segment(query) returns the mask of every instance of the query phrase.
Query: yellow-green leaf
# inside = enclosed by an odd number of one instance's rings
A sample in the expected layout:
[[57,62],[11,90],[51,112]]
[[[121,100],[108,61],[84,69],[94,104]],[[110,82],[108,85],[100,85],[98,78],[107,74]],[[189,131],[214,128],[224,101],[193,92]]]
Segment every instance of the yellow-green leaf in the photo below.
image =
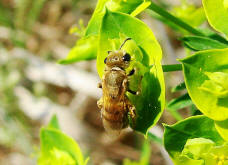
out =
[[180,60],[183,66],[184,75],[185,79],[186,86],[190,96],[193,102],[200,111],[210,118],[215,120],[222,121],[228,119],[228,103],[227,86],[228,64],[228,49],[215,49],[211,50],[201,51],[195,54],[184,59]]
[[227,0],[203,0],[203,4],[207,18],[211,26],[216,30],[225,34],[228,36],[228,17]]
[[225,121],[215,121],[215,126],[220,135],[222,136],[225,141],[228,141],[228,120],[223,120]]
[[147,8],[150,4],[150,0],[98,0],[98,2],[95,10],[90,20],[86,30],[85,35],[88,36],[96,34],[99,34],[100,26],[101,28],[102,19],[105,13],[105,7],[111,11],[120,12],[128,14],[132,14],[134,16],[138,14]]
[[78,41],[77,42],[75,46],[71,49],[66,58],[59,61],[60,64],[68,64],[84,60],[91,60],[96,58],[97,54],[98,41],[98,37],[96,36],[89,36],[91,37],[83,38],[82,38]]
[[[214,125],[214,121],[205,116],[201,115],[197,116],[193,116],[176,123],[176,124],[170,126],[166,125],[165,124],[164,141],[164,145],[170,156],[174,159],[178,159],[178,158],[181,154],[188,139],[203,138],[209,139],[209,140],[213,141],[216,145],[220,145],[224,143],[224,141],[216,130]],[[189,146],[191,143],[191,145],[190,149],[188,146],[188,152],[185,150],[184,152],[190,153],[189,152],[193,153],[192,152],[192,148],[194,148],[194,143],[196,143],[197,141],[198,146],[203,146],[201,147],[205,148],[205,143],[210,143],[207,141],[203,141],[202,139],[194,142],[190,141]],[[198,151],[194,151],[194,153],[202,153],[201,151],[203,150],[199,149]],[[189,158],[194,158],[193,155]]]

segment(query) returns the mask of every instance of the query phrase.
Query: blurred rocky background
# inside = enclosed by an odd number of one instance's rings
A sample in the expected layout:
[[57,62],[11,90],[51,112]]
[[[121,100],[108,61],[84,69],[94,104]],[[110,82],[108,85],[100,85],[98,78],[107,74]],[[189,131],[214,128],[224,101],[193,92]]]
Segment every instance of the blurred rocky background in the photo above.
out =
[[[69,65],[63,65],[57,64],[57,61],[66,57],[70,49],[74,46],[76,41],[79,37],[68,33],[71,27],[78,26],[82,20],[85,26],[86,26],[96,5],[96,0],[0,0],[0,164],[5,165],[35,165],[39,151],[39,129],[48,122],[53,114],[57,114],[63,132],[72,137],[77,141],[82,149],[83,154],[90,157],[89,164],[98,165],[110,165],[121,164],[125,158],[132,160],[139,160],[144,137],[139,134],[127,129],[118,140],[114,141],[105,134],[101,121],[100,114],[95,102],[101,97],[101,90],[97,88],[97,83],[100,81],[96,71],[96,60],[85,61]],[[167,26],[154,18],[149,13],[145,12],[138,17],[150,26],[161,45],[164,53],[164,58],[163,63],[168,64],[178,63],[174,60],[185,56],[185,51],[180,43],[176,38],[180,35]],[[170,165],[172,164],[167,154],[162,146],[152,142],[151,145],[151,157],[150,164],[155,165]],[[167,101],[179,95],[169,92],[171,88],[183,81],[182,72],[165,73],[167,92]],[[165,111],[159,123],[150,130],[157,136],[162,137],[163,131],[162,123],[173,124],[176,120],[169,111]],[[169,9],[184,2],[180,0],[165,0],[161,2]],[[188,111],[184,109],[180,112],[184,117],[189,116]],[[200,6],[200,1],[197,0],[189,2]]]

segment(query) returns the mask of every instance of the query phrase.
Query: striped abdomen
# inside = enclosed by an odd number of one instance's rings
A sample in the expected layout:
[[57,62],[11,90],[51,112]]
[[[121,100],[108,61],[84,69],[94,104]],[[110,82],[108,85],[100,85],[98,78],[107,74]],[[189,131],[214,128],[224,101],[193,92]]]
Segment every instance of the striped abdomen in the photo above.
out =
[[126,108],[126,106],[124,102],[115,102],[111,104],[110,103],[107,107],[106,105],[102,111],[102,116],[103,124],[106,130],[111,130],[109,129],[116,130],[120,130],[126,127],[127,127],[128,123],[127,113]]
[[103,98],[104,102],[102,112],[102,118],[104,126],[106,130],[120,130],[128,125],[127,109],[125,101],[126,99],[125,93],[126,91],[125,86],[124,88],[123,83],[126,78],[125,72],[121,70],[122,71],[109,71],[111,72],[105,74],[104,81],[102,85],[103,87]]

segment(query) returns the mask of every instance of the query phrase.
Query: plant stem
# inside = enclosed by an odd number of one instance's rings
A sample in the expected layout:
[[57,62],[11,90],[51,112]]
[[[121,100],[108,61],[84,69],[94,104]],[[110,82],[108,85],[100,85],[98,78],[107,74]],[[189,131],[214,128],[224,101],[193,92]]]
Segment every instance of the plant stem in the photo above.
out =
[[205,36],[204,34],[191,26],[180,19],[174,16],[159,6],[157,5],[153,2],[151,2],[151,5],[147,8],[155,12],[161,16],[171,21],[182,28],[191,33],[198,36]]
[[173,64],[171,65],[162,65],[163,71],[163,72],[167,72],[178,71],[182,71],[182,65],[180,64]]

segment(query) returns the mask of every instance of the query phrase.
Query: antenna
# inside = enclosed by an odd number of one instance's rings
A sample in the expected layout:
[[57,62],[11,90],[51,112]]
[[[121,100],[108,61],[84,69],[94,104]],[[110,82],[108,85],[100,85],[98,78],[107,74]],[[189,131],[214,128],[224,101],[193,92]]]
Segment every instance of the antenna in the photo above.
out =
[[126,38],[122,44],[121,45],[119,49],[120,51],[121,49],[124,45],[126,42],[127,41],[132,39],[130,38]]

